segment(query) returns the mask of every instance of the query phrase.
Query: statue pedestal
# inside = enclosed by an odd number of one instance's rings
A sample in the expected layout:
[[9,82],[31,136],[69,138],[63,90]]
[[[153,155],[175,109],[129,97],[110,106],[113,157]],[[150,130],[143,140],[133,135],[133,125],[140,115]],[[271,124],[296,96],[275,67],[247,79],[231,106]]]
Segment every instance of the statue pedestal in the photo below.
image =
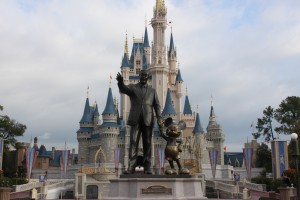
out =
[[187,175],[170,176],[166,175],[136,175],[121,175],[121,179],[110,180],[110,189],[108,197],[104,198],[106,200],[144,200],[179,200],[177,199],[194,200],[207,199],[203,194],[202,190],[201,179],[195,178],[191,178],[191,176]]
[[0,187],[0,199],[3,200],[9,200],[10,198],[10,193],[12,189],[9,187]]

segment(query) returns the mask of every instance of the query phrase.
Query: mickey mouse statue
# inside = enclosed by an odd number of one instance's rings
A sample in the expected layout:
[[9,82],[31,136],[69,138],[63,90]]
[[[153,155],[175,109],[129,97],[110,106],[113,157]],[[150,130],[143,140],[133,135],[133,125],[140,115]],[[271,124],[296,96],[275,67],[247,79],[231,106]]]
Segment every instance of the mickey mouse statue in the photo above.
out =
[[[179,121],[179,124],[175,123],[171,117],[168,117],[164,122],[159,124],[161,136],[167,141],[167,144],[165,150],[165,155],[170,165],[171,169],[167,169],[164,173],[169,175],[173,174],[177,174],[174,165],[173,161],[177,162],[178,170],[179,174],[189,174],[189,170],[184,168],[182,168],[180,161],[180,152],[182,152],[182,150],[181,146],[182,140],[179,138],[182,132],[186,127],[186,123],[183,121]],[[167,127],[166,128],[166,134],[163,133],[163,126]]]

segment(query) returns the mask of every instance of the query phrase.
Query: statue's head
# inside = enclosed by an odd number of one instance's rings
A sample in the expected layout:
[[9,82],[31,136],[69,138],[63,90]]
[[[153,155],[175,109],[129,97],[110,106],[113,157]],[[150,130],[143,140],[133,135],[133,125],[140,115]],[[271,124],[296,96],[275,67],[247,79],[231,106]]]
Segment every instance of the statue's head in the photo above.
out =
[[182,120],[177,123],[170,117],[165,120],[165,126],[167,127],[166,131],[166,135],[170,137],[177,138],[181,135],[183,129],[184,130],[186,127],[186,123],[183,121]]
[[140,83],[144,85],[145,84],[147,83],[149,75],[148,74],[146,70],[141,70],[139,75],[140,77]]

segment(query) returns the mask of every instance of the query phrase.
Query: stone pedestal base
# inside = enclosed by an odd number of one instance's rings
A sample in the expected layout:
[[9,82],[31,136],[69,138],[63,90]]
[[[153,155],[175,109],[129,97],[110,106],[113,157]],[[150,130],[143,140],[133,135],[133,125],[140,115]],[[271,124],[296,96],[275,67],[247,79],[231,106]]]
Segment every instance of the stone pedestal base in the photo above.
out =
[[124,178],[127,176],[123,176],[120,179],[110,180],[110,191],[108,197],[104,198],[106,200],[159,200],[194,200],[207,199],[203,194],[201,184],[201,179],[195,178],[170,178],[167,176],[155,176],[147,175],[145,176],[141,176],[137,178],[133,176],[129,176],[128,178]]
[[12,189],[8,187],[0,187],[0,199],[3,200],[9,200],[10,198],[10,193]]

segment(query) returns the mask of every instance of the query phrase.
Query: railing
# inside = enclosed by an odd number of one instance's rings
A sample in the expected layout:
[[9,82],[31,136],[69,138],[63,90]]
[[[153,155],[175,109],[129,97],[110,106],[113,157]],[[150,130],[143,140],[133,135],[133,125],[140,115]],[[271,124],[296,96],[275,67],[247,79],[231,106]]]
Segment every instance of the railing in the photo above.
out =
[[266,191],[266,185],[264,184],[257,184],[246,181],[244,182],[238,182],[237,184],[241,187],[248,188],[249,190],[260,191]]
[[47,180],[44,182],[38,182],[38,180],[36,179],[31,179],[29,183],[21,185],[14,185],[14,192],[20,192],[24,191],[31,190],[34,188],[38,188],[44,186],[44,184],[48,186],[54,185],[58,183],[61,183],[63,187],[64,186],[67,184],[73,183],[73,180],[67,179],[51,179]]

